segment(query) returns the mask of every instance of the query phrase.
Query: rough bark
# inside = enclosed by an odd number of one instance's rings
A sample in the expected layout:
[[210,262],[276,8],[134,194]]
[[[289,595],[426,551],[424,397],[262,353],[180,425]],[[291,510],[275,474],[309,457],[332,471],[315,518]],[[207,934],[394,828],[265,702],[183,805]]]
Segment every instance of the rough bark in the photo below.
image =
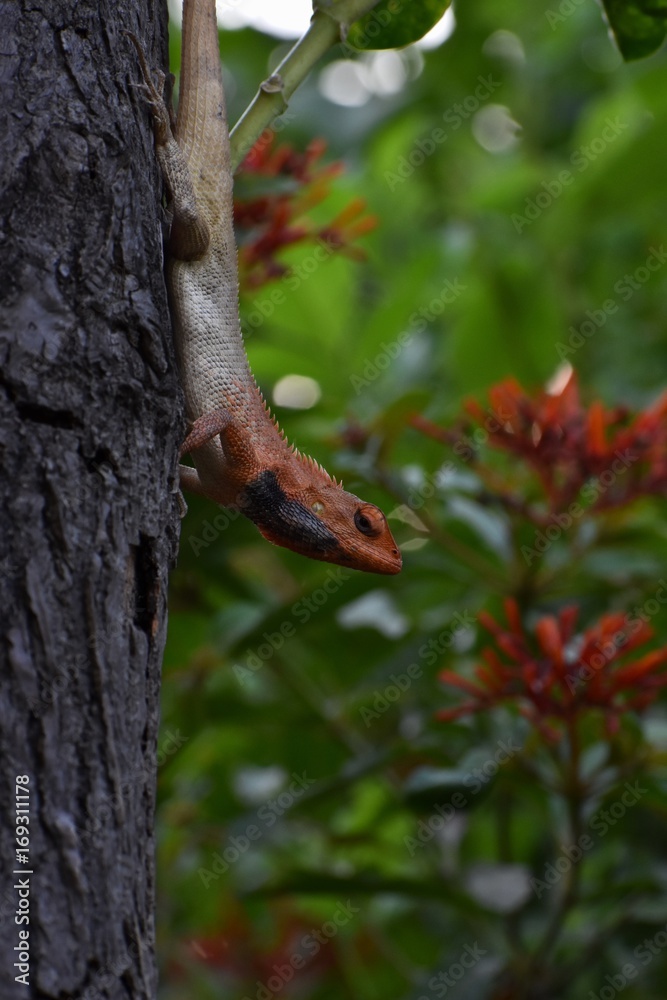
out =
[[[175,552],[178,517],[173,489],[177,446],[183,427],[161,265],[160,188],[147,109],[133,83],[139,80],[136,54],[121,29],[133,29],[145,42],[152,65],[166,65],[166,5],[160,0],[11,0],[0,3],[0,449],[0,772],[3,808],[0,812],[0,996],[4,998],[146,998],[155,996],[153,824],[160,664],[165,635],[167,570]],[[29,776],[30,829],[29,864],[16,862],[15,775]],[[29,930],[29,987],[15,980],[20,929]],[[29,882],[29,924],[16,924],[20,880]]]

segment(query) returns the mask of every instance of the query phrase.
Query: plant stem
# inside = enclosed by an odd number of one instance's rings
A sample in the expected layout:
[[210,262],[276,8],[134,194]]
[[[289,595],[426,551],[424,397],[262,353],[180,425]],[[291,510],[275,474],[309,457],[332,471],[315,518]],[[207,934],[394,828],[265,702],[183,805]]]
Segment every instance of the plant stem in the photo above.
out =
[[329,0],[320,0],[307,31],[291,50],[268,79],[261,84],[255,97],[230,133],[232,170],[235,171],[267,127],[287,108],[289,99],[317,62],[329,48],[345,38],[347,26],[367,13],[377,4],[379,0],[339,0],[335,4]]
[[[508,865],[513,863],[514,857],[511,828],[515,801],[510,788],[500,797],[496,814],[496,827],[498,858],[500,863]],[[516,956],[521,956],[526,951],[521,938],[519,915],[514,911],[508,914],[504,926],[504,930],[510,947]]]
[[[570,911],[577,901],[583,858],[583,854],[581,859],[572,863],[565,875],[565,888],[553,913],[542,940],[532,957],[531,964],[535,973],[539,974],[541,965],[557,942]],[[570,844],[579,844],[582,832],[582,822],[581,808],[585,795],[585,790],[582,786],[580,775],[580,747],[576,716],[568,722],[568,732],[569,756],[566,780],[564,789],[568,813]]]

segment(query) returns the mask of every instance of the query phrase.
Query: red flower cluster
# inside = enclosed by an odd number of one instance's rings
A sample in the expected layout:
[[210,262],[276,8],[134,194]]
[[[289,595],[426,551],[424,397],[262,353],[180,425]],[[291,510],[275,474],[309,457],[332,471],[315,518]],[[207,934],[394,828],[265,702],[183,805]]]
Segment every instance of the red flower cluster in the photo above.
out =
[[[559,388],[529,396],[514,379],[509,379],[490,389],[488,410],[472,399],[465,404],[466,411],[484,430],[483,439],[490,445],[518,456],[535,472],[553,512],[564,510],[579,497],[589,511],[623,505],[640,496],[663,495],[667,492],[667,391],[645,410],[632,416],[625,408],[606,409],[598,400],[586,408],[581,403],[575,372],[571,371]],[[445,430],[416,415],[411,422],[421,432],[450,446],[467,461],[474,456],[475,441],[453,429]]]
[[515,380],[510,379],[494,387],[489,393],[490,411],[486,413],[476,401],[468,401],[466,411],[486,430],[490,444],[519,456],[534,469],[548,498],[552,510],[561,510],[577,497],[588,484],[592,501],[588,506],[598,509],[622,505],[639,496],[663,494],[667,491],[667,393],[663,394],[651,407],[633,416],[624,408],[607,409],[598,400],[585,409],[581,402],[575,374],[572,370],[563,385],[556,391],[541,391],[533,397],[528,396]]
[[480,612],[479,621],[494,638],[496,647],[483,650],[483,663],[475,669],[475,683],[447,670],[439,674],[442,682],[465,692],[470,698],[456,707],[440,710],[438,718],[448,721],[510,701],[517,702],[521,713],[551,739],[561,736],[549,720],[574,721],[580,712],[595,708],[604,710],[608,731],[617,729],[620,715],[627,709],[641,711],[654,701],[660,689],[667,684],[667,673],[657,671],[667,663],[667,648],[652,651],[628,662],[629,654],[652,638],[654,632],[641,616],[616,613],[603,615],[597,624],[580,634],[575,633],[578,607],[563,608],[557,616],[543,616],[536,624],[534,637],[524,631],[517,602],[510,598],[504,601],[508,627],[501,626],[488,613]]
[[[287,274],[289,268],[275,258],[286,247],[305,240],[322,244],[327,252],[344,251],[348,256],[363,258],[363,252],[350,243],[376,227],[376,218],[365,215],[365,201],[355,198],[338,216],[325,226],[317,228],[306,215],[330,193],[332,179],[343,171],[342,163],[317,166],[327,146],[323,140],[314,140],[302,154],[287,145],[281,145],[274,149],[274,137],[272,132],[267,139],[261,138],[244,160],[241,169],[243,175],[283,180],[283,186],[254,198],[235,202],[235,224],[240,233],[239,265],[243,283],[252,288]],[[243,229],[248,231],[244,240]]]

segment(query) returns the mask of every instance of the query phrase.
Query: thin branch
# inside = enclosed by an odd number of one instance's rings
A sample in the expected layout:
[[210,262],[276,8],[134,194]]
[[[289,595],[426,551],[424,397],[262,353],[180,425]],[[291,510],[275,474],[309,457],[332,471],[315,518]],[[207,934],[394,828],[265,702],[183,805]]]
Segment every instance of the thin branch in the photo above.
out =
[[255,97],[230,133],[232,170],[235,171],[266,128],[270,126],[274,119],[286,110],[290,97],[322,56],[337,42],[345,40],[348,25],[365,15],[377,4],[379,0],[339,0],[335,4],[328,0],[320,0],[307,31],[290,51],[271,76],[261,84]]

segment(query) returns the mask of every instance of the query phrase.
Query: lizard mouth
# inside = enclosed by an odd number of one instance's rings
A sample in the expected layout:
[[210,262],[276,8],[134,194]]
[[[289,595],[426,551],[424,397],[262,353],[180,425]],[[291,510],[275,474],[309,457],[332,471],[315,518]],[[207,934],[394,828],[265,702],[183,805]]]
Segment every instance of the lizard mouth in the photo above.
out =
[[356,570],[384,575],[395,575],[402,571],[402,556],[392,536],[388,546],[385,539],[383,547],[354,545],[348,549],[343,543],[325,554],[308,553],[311,557],[352,568]]
[[381,552],[377,551],[362,555],[358,553],[353,556],[352,561],[355,568],[368,572],[372,572],[385,575],[394,575],[399,573],[402,568],[402,557],[398,548],[394,543],[390,549]]

